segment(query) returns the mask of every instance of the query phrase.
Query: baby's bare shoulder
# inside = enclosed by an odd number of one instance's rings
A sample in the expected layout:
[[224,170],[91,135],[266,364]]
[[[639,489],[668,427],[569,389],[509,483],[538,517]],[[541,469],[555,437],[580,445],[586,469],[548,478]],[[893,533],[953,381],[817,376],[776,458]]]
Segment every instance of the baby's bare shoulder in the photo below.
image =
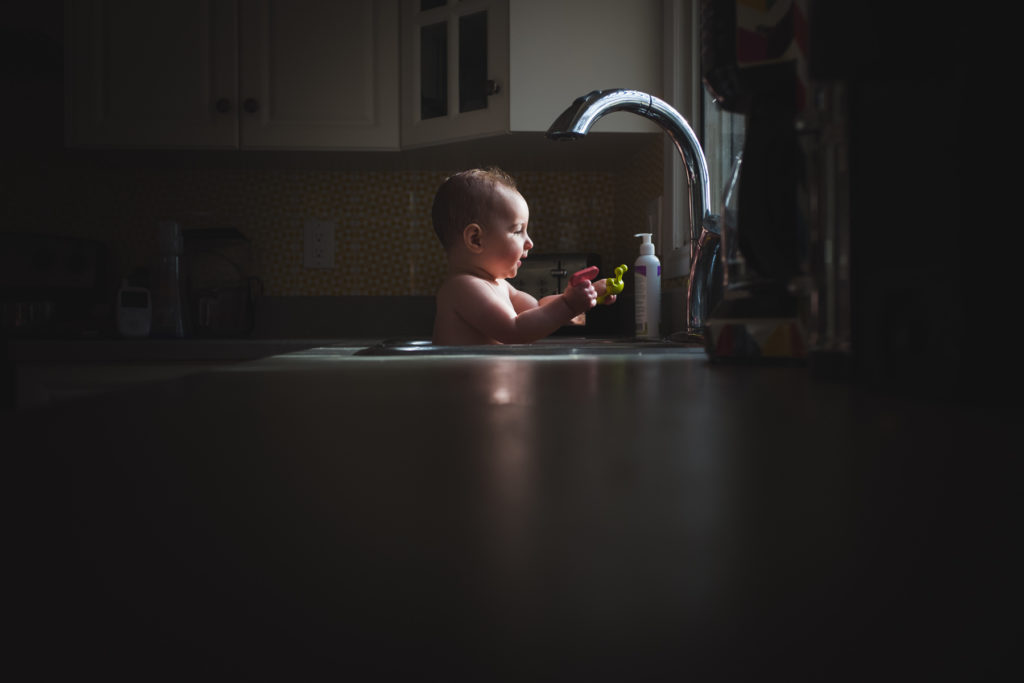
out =
[[473,286],[486,283],[479,277],[470,273],[455,273],[448,276],[442,285],[444,287]]
[[437,302],[439,307],[463,311],[470,310],[482,310],[494,307],[511,307],[508,286],[504,281],[494,282],[469,274],[458,274],[450,277],[443,283],[437,294]]
[[477,276],[466,273],[460,273],[449,276],[442,284],[438,291],[438,295],[453,295],[464,292],[484,294],[493,294],[496,290],[495,284]]

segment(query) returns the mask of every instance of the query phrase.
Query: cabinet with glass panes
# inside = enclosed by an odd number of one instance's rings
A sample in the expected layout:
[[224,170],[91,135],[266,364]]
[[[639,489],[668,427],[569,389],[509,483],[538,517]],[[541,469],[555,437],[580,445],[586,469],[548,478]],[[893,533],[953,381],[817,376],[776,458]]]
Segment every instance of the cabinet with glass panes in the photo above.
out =
[[[630,88],[658,94],[661,89],[661,2],[654,0],[614,3],[597,3],[581,0],[401,0],[402,148],[519,132],[543,132],[574,99],[595,89]],[[593,132],[653,132],[658,129],[638,116],[608,116],[596,125]]]

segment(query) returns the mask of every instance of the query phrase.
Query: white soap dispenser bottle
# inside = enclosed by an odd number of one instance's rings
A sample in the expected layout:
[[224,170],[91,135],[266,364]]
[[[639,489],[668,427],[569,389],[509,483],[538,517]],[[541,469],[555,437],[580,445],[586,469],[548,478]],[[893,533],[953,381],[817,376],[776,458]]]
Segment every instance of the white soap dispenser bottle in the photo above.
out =
[[661,267],[659,259],[654,255],[654,246],[651,241],[652,233],[637,233],[634,237],[641,237],[640,255],[634,263],[635,295],[635,336],[639,339],[659,339],[661,297]]

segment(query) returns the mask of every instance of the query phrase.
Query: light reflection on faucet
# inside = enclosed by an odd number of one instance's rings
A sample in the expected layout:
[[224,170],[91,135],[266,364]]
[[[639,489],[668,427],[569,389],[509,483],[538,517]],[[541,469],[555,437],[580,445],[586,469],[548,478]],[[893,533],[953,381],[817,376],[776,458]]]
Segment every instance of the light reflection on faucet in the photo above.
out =
[[695,338],[702,338],[706,318],[720,293],[716,290],[714,273],[720,246],[718,216],[710,213],[710,185],[706,159],[694,132],[677,110],[656,97],[636,90],[616,89],[593,91],[575,100],[552,124],[547,132],[548,137],[555,140],[574,140],[586,135],[595,122],[605,115],[617,111],[630,112],[652,120],[662,128],[673,142],[682,159],[686,174],[690,200],[690,273],[687,295],[687,334]]

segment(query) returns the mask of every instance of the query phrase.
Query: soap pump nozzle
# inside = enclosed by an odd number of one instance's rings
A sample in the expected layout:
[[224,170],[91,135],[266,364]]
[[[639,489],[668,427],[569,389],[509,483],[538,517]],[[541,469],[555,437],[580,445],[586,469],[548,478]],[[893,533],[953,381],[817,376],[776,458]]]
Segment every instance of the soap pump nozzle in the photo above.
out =
[[654,246],[651,241],[652,237],[652,233],[638,233],[633,236],[642,238],[642,242],[640,248],[640,254],[645,255],[654,254]]

